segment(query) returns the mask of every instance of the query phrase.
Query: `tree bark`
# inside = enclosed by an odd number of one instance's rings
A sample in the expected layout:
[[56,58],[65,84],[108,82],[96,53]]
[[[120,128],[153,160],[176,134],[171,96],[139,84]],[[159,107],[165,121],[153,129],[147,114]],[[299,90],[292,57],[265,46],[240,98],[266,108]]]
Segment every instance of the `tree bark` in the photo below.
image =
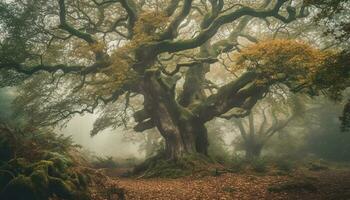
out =
[[165,153],[166,159],[173,160],[180,158],[185,154],[199,153],[202,154],[207,155],[207,148],[208,144],[207,133],[204,123],[199,121],[198,117],[194,116],[191,111],[179,105],[175,100],[174,85],[168,82],[162,77],[158,70],[147,70],[144,81],[142,85],[142,89],[145,100],[144,101],[145,110],[150,116],[152,121],[159,131],[165,140]]

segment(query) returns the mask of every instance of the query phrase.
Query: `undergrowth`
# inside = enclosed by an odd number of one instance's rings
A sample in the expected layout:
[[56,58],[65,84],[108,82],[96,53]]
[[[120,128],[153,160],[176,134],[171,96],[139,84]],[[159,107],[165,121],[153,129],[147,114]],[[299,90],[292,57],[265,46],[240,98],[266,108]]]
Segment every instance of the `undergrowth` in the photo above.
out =
[[106,181],[104,175],[99,173],[85,165],[87,163],[80,154],[70,137],[66,137],[62,135],[57,135],[50,130],[36,129],[32,127],[25,127],[20,129],[11,127],[0,123],[0,199],[5,200],[44,200],[52,198],[79,200],[92,199],[93,193],[90,188],[95,184],[99,184],[101,188],[104,188]]
[[133,172],[137,177],[142,178],[151,178],[155,177],[166,178],[177,178],[187,176],[200,176],[215,175],[215,173],[221,166],[217,164],[212,160],[204,155],[198,154],[188,154],[176,160],[164,160],[164,154],[161,153],[156,156],[148,159],[143,163],[135,167]]

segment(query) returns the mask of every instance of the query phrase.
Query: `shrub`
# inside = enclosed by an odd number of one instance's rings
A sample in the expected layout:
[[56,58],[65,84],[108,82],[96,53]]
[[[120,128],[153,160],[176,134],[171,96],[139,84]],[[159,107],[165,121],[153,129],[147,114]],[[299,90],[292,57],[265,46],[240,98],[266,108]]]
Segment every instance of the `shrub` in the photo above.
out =
[[231,170],[231,171],[236,172],[237,172],[241,171],[244,167],[246,163],[246,160],[242,157],[238,155],[234,155],[231,160],[230,162]]
[[275,162],[277,169],[282,171],[289,172],[294,168],[294,166],[293,162],[283,159],[277,159]]
[[250,161],[250,164],[253,170],[260,173],[268,171],[267,170],[267,161],[263,158],[255,158]]
[[56,197],[62,199],[71,199],[84,200],[89,198],[90,190],[87,186],[101,177],[94,171],[78,164],[84,164],[77,162],[81,155],[79,153],[73,154],[76,150],[76,146],[72,143],[71,138],[56,134],[50,131],[37,129],[30,127],[22,129],[15,128],[0,124],[0,151],[6,150],[6,156],[0,158],[0,199],[5,200],[9,200],[16,199],[20,200],[24,199],[33,200],[45,200],[51,197]]

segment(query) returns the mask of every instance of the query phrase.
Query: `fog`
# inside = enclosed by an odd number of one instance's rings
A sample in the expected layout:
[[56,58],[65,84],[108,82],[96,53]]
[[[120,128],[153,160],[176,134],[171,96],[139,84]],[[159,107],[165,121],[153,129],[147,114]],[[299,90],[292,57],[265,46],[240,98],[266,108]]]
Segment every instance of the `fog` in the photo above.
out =
[[[97,116],[93,114],[85,114],[81,116],[77,115],[62,128],[55,128],[55,131],[59,134],[63,134],[67,136],[71,136],[75,143],[81,145],[83,151],[87,151],[98,156],[110,156],[120,158],[125,158],[132,157],[143,158],[145,154],[138,152],[139,144],[141,143],[134,141],[126,140],[125,136],[130,135],[130,130],[125,130],[124,128],[120,128],[115,130],[111,130],[111,129],[103,131],[93,137],[90,136],[90,132],[93,126],[93,124]],[[15,96],[15,88],[0,88],[0,120],[9,123],[14,123],[11,116],[14,114],[12,110],[11,103]],[[19,126],[17,121],[17,127]]]
[[91,114],[86,114],[82,116],[75,116],[65,127],[61,129],[57,129],[57,132],[63,134],[67,136],[71,136],[74,141],[85,149],[94,153],[99,156],[111,156],[120,158],[135,157],[141,158],[145,156],[138,151],[139,143],[137,142],[132,142],[125,139],[125,135],[130,134],[130,131],[121,128],[114,130],[107,130],[101,132],[95,136],[91,137],[89,132],[92,130],[94,121],[98,116]]
[[[347,160],[348,150],[347,143],[349,139],[348,135],[341,134],[339,117],[345,103],[350,96],[350,89],[344,91],[344,100],[341,102],[335,102],[324,97],[319,97],[311,98],[303,102],[308,109],[299,120],[293,122],[278,134],[274,138],[264,151],[273,154],[277,152],[287,152],[291,154],[294,151],[300,154],[299,149],[303,151],[306,146],[308,152],[314,153],[326,158],[340,160]],[[75,143],[81,146],[83,152],[102,157],[110,156],[119,159],[124,159],[133,158],[144,159],[146,155],[147,150],[139,146],[147,144],[146,137],[138,137],[149,133],[135,133],[131,127],[126,128],[122,127],[114,129],[107,129],[92,137],[90,135],[94,122],[98,116],[94,114],[75,115],[65,126],[55,128],[56,133],[71,137]],[[222,149],[216,149],[221,146],[230,154],[237,152],[237,146],[232,142],[241,136],[236,126],[232,121],[218,118],[206,123],[208,130],[210,142],[209,148],[213,151],[221,151],[216,154],[223,154]],[[12,124],[16,123],[19,124],[18,120],[12,120],[13,112],[11,103],[14,98],[16,93],[13,88],[4,88],[0,90],[0,120]]]

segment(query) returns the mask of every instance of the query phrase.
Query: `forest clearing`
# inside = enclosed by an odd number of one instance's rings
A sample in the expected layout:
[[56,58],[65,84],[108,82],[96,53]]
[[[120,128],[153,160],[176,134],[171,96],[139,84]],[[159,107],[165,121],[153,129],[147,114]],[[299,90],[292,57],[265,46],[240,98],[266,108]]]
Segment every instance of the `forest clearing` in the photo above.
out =
[[117,184],[125,189],[125,195],[126,199],[169,199],[174,200],[199,199],[216,199],[221,200],[240,199],[244,200],[269,199],[303,199],[307,200],[340,199],[350,199],[350,170],[328,171],[310,172],[305,174],[273,175],[226,174],[216,177],[192,178],[188,177],[179,179],[143,179],[139,180],[129,179],[123,179],[117,180]]

